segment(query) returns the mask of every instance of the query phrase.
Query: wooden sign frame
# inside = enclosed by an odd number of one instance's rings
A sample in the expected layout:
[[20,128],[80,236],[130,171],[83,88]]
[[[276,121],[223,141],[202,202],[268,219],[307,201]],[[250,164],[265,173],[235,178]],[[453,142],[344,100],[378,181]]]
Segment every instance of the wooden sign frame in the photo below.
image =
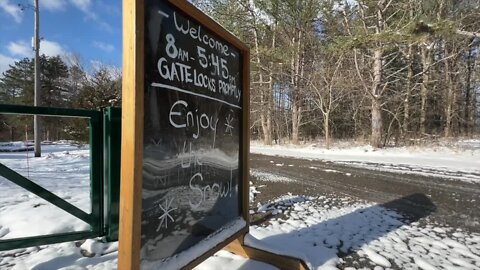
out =
[[[144,145],[143,139],[144,119],[144,85],[145,13],[145,6],[144,1],[130,0],[123,0],[123,68],[122,91],[122,125],[121,170],[120,210],[119,233],[119,249],[118,270],[140,270],[142,194],[143,149]],[[227,42],[238,50],[242,56],[242,121],[241,125],[242,129],[239,148],[241,153],[239,163],[241,184],[239,188],[241,200],[241,215],[246,222],[246,226],[212,249],[187,264],[183,269],[191,269],[219,250],[231,243],[236,239],[243,239],[243,235],[248,232],[249,222],[249,183],[248,179],[249,169],[248,155],[249,151],[249,91],[250,87],[249,66],[250,52],[247,46],[209,17],[185,0],[164,0]]]

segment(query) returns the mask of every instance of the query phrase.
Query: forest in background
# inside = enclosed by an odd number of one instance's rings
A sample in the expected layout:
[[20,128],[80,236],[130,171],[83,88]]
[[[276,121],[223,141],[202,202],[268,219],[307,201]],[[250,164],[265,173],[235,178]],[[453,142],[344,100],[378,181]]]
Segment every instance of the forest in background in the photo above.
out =
[[[372,146],[403,145],[445,137],[474,136],[480,133],[480,69],[479,65],[480,31],[480,2],[475,0],[204,0],[194,0],[193,3],[246,43],[251,49],[250,97],[252,139],[262,140],[265,144],[298,143],[320,139],[328,148],[335,139],[369,140]],[[64,62],[61,57],[41,57],[42,80],[42,106],[92,109],[98,109],[108,106],[120,106],[121,92],[121,74],[104,67],[89,73],[76,61]],[[33,105],[33,60],[26,58],[11,66],[0,78],[0,103]],[[85,139],[88,133],[86,122],[80,119],[46,118],[43,132],[44,140],[69,139]],[[32,118],[0,115],[0,141],[25,140],[25,130],[32,131]]]
[[471,136],[479,133],[480,70],[479,66],[480,26],[480,2],[472,0],[238,0],[198,0],[194,3],[251,47],[251,131],[253,139],[261,139],[266,144],[289,142],[295,144],[305,141],[321,139],[328,148],[333,139],[356,139],[369,140],[373,147],[410,144],[419,140],[428,141],[440,137]]
[[[91,73],[87,72],[76,57],[71,57],[67,64],[60,56],[48,57],[43,54],[40,58],[41,82],[41,106],[82,109],[93,109],[98,110],[110,106],[119,107],[121,102],[121,71],[104,66],[97,67]],[[33,106],[34,96],[34,59],[25,58],[16,62],[0,76],[0,104],[28,105]],[[43,121],[42,136],[43,140],[50,141],[65,139],[87,142],[89,137],[88,119],[76,118],[42,117]],[[25,116],[0,114],[0,141],[13,141],[33,139],[33,116]]]

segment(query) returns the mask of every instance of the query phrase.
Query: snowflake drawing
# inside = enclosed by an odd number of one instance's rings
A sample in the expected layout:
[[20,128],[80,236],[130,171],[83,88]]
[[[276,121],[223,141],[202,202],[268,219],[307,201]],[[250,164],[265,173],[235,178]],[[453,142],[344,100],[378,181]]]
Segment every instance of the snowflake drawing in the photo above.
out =
[[226,122],[225,124],[226,128],[225,132],[228,133],[230,133],[232,136],[234,126],[233,128],[232,124],[233,126],[233,118],[230,113],[226,118]]
[[174,199],[174,198],[169,199],[165,199],[164,204],[165,205],[159,204],[160,209],[163,211],[163,214],[158,218],[160,221],[159,225],[156,231],[158,232],[163,226],[163,224],[165,224],[165,228],[168,228],[168,219],[172,220],[171,221],[171,222],[175,222],[175,220],[170,213],[178,208],[172,208],[171,205]]

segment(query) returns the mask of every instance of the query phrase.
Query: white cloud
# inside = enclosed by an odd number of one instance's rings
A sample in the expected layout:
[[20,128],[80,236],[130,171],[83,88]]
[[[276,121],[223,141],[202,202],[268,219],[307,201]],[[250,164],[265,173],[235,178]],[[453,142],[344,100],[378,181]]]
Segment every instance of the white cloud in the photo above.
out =
[[21,22],[23,18],[23,14],[21,10],[18,5],[14,4],[15,3],[10,3],[10,0],[0,0],[0,9],[7,13],[8,14],[13,17],[16,22],[19,23]]
[[19,42],[10,42],[7,47],[7,48],[11,55],[15,56],[26,57],[30,57],[34,54],[33,53],[31,46],[26,42],[22,41],[17,41]]
[[87,14],[87,17],[91,19],[98,24],[101,29],[107,32],[112,33],[113,33],[113,27],[109,24],[101,19],[95,14],[92,13],[93,16],[88,16]]
[[96,71],[100,69],[105,66],[107,66],[104,63],[98,60],[90,60],[90,66],[92,70],[92,71]]
[[85,15],[85,20],[90,20],[97,24],[101,29],[110,33],[114,32],[112,26],[100,18],[96,13],[92,11],[92,1],[90,0],[70,0],[71,4],[82,11]]
[[[24,57],[33,57],[34,53],[31,47],[27,42],[23,41],[18,41],[16,42],[10,42],[7,48],[11,55],[15,56]],[[43,39],[40,43],[40,55],[44,54],[47,56],[55,56],[59,55],[62,56],[66,54],[65,50],[60,44],[56,42]]]
[[66,4],[65,0],[41,0],[39,4],[39,5],[41,9],[44,8],[51,11],[64,10],[66,5]]
[[113,65],[109,65],[102,62],[98,60],[91,60],[90,63],[90,73],[92,74],[100,70],[101,69],[106,69],[111,79],[117,79],[121,77],[121,68],[118,67]]
[[66,54],[66,52],[62,46],[58,43],[53,41],[43,40],[42,39],[40,46],[40,54],[44,54],[47,56],[55,56],[59,55],[62,56]]
[[90,11],[91,1],[92,0],[70,0],[71,3],[78,8],[86,13]]
[[16,60],[16,59],[0,54],[0,77],[3,77],[3,72],[5,72],[8,68],[9,70],[9,65],[13,65]]
[[109,53],[114,51],[115,47],[113,45],[102,42],[96,41],[95,41],[91,44],[95,47],[99,49]]
[[109,15],[110,16],[121,16],[122,14],[121,5],[119,5],[113,1],[108,4],[104,1],[99,1],[94,4],[98,5],[98,8],[102,10],[102,12]]

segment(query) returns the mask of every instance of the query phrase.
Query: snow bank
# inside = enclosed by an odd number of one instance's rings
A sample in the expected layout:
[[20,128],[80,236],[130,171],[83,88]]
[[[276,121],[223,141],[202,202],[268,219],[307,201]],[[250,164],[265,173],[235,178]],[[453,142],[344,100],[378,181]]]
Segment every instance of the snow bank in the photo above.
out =
[[257,154],[272,155],[308,159],[327,160],[371,169],[441,176],[454,179],[472,182],[480,182],[480,140],[461,141],[462,147],[453,148],[443,147],[409,147],[374,149],[369,146],[361,146],[345,148],[335,148],[327,149],[316,146],[318,145],[298,146],[269,146],[267,147],[257,143],[252,143],[250,151]]

